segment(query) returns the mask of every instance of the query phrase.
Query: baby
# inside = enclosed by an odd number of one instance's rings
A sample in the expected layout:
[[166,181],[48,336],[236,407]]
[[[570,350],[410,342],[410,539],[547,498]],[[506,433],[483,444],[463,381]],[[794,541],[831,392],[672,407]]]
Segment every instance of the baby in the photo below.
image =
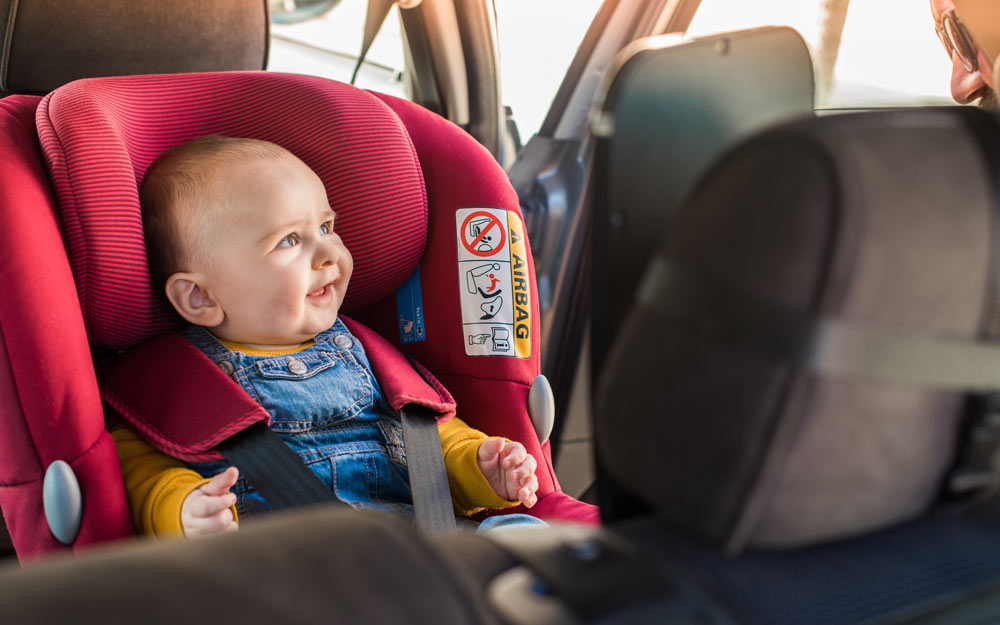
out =
[[[385,401],[362,344],[337,317],[354,267],[351,255],[335,231],[335,217],[321,180],[307,165],[282,147],[263,141],[212,136],[200,138],[166,152],[149,169],[141,191],[147,245],[153,277],[177,312],[193,325],[183,333],[271,414],[271,428],[341,500],[357,508],[381,509],[412,517],[412,503],[399,417]],[[111,431],[117,445],[136,526],[145,533],[199,535],[236,529],[240,517],[270,509],[267,503],[225,462],[186,465],[157,451],[130,430],[120,426]],[[536,461],[520,443],[486,436],[455,418],[438,427],[455,510],[461,515],[537,502]],[[528,515],[505,515],[511,523],[540,523]]]

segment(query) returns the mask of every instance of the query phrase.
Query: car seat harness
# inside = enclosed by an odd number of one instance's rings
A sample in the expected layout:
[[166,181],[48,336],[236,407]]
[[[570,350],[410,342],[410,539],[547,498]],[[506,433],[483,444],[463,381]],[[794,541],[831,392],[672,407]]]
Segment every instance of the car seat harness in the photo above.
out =
[[[113,360],[99,374],[102,396],[108,405],[154,446],[172,456],[189,461],[226,460],[238,468],[274,509],[338,502],[331,491],[269,427],[270,415],[231,380],[228,374],[179,334],[167,333]],[[390,405],[400,414],[417,527],[426,531],[454,530],[456,525],[437,427],[437,419],[454,416],[454,399],[420,364],[406,358],[378,334],[362,325],[341,317],[368,350],[379,355],[373,359],[373,370],[383,386]]]

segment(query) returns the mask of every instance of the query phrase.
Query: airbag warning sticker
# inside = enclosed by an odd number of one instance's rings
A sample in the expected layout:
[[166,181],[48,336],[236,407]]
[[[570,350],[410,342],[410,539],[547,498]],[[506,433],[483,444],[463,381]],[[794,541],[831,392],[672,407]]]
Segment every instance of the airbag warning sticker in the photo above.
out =
[[515,212],[492,208],[458,209],[456,216],[460,297],[466,354],[470,356],[501,356],[529,358],[531,354],[531,308],[526,249],[523,222]]

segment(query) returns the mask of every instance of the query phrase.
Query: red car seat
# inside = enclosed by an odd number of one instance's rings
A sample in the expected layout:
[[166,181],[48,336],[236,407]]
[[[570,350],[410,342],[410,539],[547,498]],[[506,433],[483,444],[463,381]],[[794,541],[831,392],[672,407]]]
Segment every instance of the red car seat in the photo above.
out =
[[[43,522],[42,486],[45,469],[58,459],[68,462],[79,481],[84,506],[74,548],[132,535],[116,454],[106,430],[92,352],[128,349],[180,324],[179,319],[159,303],[150,286],[143,243],[137,189],[149,164],[166,148],[211,133],[266,139],[284,145],[321,175],[338,218],[338,230],[355,258],[355,270],[342,312],[372,328],[429,369],[454,395],[460,416],[475,428],[523,442],[539,461],[539,502],[530,513],[542,517],[597,523],[597,510],[560,492],[547,444],[540,444],[528,412],[528,391],[539,370],[538,301],[517,198],[504,173],[488,152],[458,127],[410,102],[311,77],[253,72],[91,78],[72,83],[44,97],[12,96],[0,101],[0,225],[10,238],[0,268],[0,354],[0,413],[5,433],[0,444],[0,503],[19,558],[63,548]],[[488,297],[474,289],[481,266],[501,271],[511,292]]]

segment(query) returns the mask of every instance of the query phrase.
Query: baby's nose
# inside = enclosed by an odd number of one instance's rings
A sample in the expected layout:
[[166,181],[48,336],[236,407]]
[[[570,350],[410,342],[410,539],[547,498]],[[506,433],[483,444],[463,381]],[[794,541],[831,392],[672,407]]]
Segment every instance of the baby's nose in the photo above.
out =
[[337,260],[338,256],[335,246],[329,245],[320,245],[317,249],[314,258],[314,266],[318,269],[324,268],[334,264]]

